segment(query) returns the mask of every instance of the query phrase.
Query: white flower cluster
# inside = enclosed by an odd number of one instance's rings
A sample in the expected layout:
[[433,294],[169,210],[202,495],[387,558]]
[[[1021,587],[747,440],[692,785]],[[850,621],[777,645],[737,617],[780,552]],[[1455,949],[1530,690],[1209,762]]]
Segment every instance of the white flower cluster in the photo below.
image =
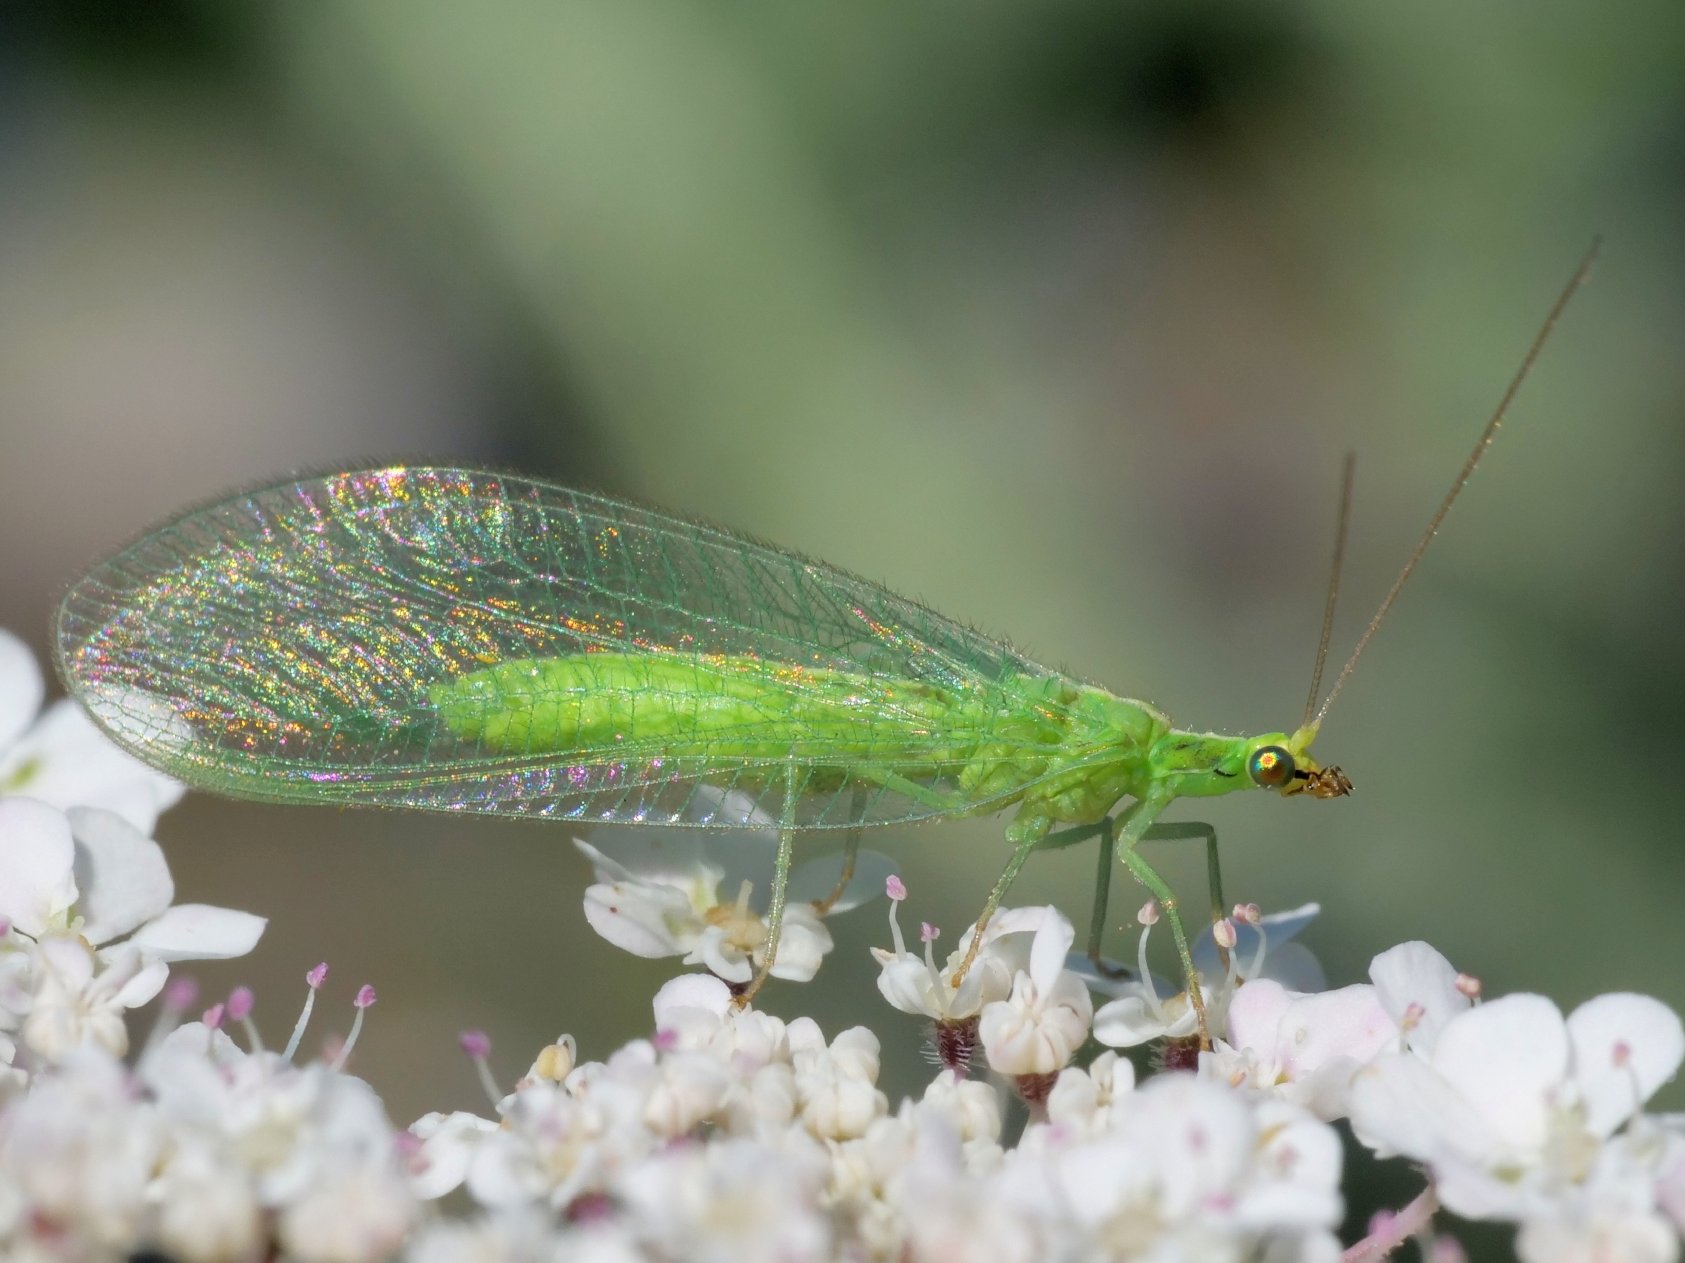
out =
[[[404,1131],[393,1127],[375,1090],[343,1069],[374,993],[361,990],[349,1038],[320,1060],[297,1055],[326,966],[310,970],[304,1011],[282,1052],[264,1049],[245,988],[183,1025],[192,988],[167,976],[172,962],[249,952],[264,922],[227,909],[179,905],[151,825],[180,790],[109,747],[75,710],[55,706],[38,719],[41,677],[19,643],[0,632],[0,1259],[60,1263],[160,1253],[187,1263],[277,1259],[316,1263],[501,1261],[1014,1260],[1380,1260],[1413,1236],[1438,1257],[1456,1254],[1439,1213],[1514,1223],[1525,1263],[1673,1263],[1685,1222],[1685,1118],[1645,1112],[1685,1057],[1680,1018],[1647,996],[1605,994],[1565,1016],[1540,995],[1482,1000],[1480,985],[1422,942],[1378,955],[1367,982],[1332,990],[1296,936],[1317,909],[1270,916],[1241,905],[1195,945],[1213,1046],[1206,1048],[1186,993],[1151,976],[1145,958],[1157,907],[1143,907],[1136,968],[1097,967],[1072,956],[1073,926],[1054,908],[1001,909],[961,979],[968,930],[941,962],[928,923],[910,948],[898,920],[908,893],[882,856],[862,855],[849,882],[834,859],[803,874],[786,917],[775,977],[809,980],[833,945],[823,917],[888,893],[890,947],[875,952],[888,1005],[921,1019],[938,1072],[918,1096],[895,1105],[879,1086],[880,1035],[860,1026],[829,1037],[809,1018],[785,1022],[739,1002],[770,938],[755,897],[770,869],[766,820],[725,794],[704,809],[739,815],[741,835],[613,832],[582,847],[598,877],[584,898],[589,922],[618,947],[707,969],[673,979],[655,997],[652,1033],[597,1061],[581,1061],[571,1036],[544,1049],[511,1093],[495,1086],[484,1035],[462,1037],[492,1100],[488,1113],[429,1114]],[[1423,1194],[1341,1252],[1341,1118],[1376,1155],[1406,1159],[1424,1175]],[[127,1012],[161,996],[151,1034],[130,1053]],[[1145,1078],[1118,1048],[1153,1047],[1160,1071]],[[906,1018],[887,1015],[886,1032],[916,1038]]]
[[1333,1131],[1294,1105],[1240,1094],[1192,1075],[1161,1076],[1136,1089],[1130,1064],[1110,1054],[1058,1077],[1044,1119],[1030,1123],[1014,1145],[1003,1144],[1002,1098],[992,1085],[944,1069],[920,1096],[893,1109],[876,1084],[880,1042],[864,1027],[842,1032],[828,1043],[815,1023],[735,1009],[726,983],[692,975],[669,983],[655,999],[655,1037],[627,1045],[606,1062],[574,1066],[561,1045],[549,1050],[491,1120],[469,1115],[431,1116],[418,1124],[417,1180],[433,1195],[463,1184],[485,1213],[478,1222],[431,1225],[417,1236],[416,1257],[442,1260],[467,1256],[470,1242],[487,1258],[525,1257],[538,1222],[566,1223],[540,1257],[676,1258],[733,1261],[851,1258],[1037,1260],[1047,1258],[1334,1259],[1341,1150]]

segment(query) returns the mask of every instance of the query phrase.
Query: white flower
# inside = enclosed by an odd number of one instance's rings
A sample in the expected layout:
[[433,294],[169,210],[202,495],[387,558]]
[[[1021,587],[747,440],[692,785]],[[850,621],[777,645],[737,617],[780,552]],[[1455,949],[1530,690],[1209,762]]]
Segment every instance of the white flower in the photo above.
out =
[[615,1188],[638,1226],[638,1234],[654,1257],[690,1260],[699,1263],[818,1263],[836,1258],[830,1218],[819,1206],[829,1165],[823,1148],[796,1135],[778,1148],[738,1138],[723,1138],[704,1146],[669,1146],[626,1172]]
[[805,1017],[789,1025],[795,1091],[801,1120],[811,1134],[822,1140],[846,1140],[861,1136],[871,1122],[887,1113],[888,1098],[875,1087],[880,1061],[880,1045],[876,1035],[863,1026],[843,1031],[827,1046],[817,1024]]
[[425,1115],[412,1124],[409,1130],[419,1143],[408,1160],[411,1187],[418,1197],[429,1200],[441,1197],[459,1187],[467,1176],[475,1154],[482,1143],[499,1131],[499,1123],[464,1111],[458,1111],[448,1114],[435,1112]]
[[359,1187],[368,1194],[368,1220],[360,1225],[345,1207],[337,1212],[343,1232],[381,1237],[395,1198],[411,1200],[392,1129],[379,1098],[365,1082],[319,1062],[294,1066],[275,1053],[241,1051],[226,1034],[196,1022],[177,1028],[148,1051],[137,1071],[170,1123],[214,1146],[244,1173],[262,1206],[271,1210],[337,1196],[329,1186]]
[[1032,939],[1028,969],[1017,970],[1009,998],[984,1005],[980,1016],[979,1035],[989,1066],[999,1073],[1013,1076],[1053,1074],[1065,1066],[1087,1036],[1092,1015],[1092,1002],[1083,979],[1063,967],[1075,936],[1073,925],[1055,908],[1049,905]]
[[671,979],[658,990],[652,1005],[658,1044],[664,1048],[706,1050],[718,1059],[747,1072],[790,1059],[789,1036],[785,1022],[760,1010],[737,1008],[729,988],[714,975],[694,974]]
[[[125,1253],[146,1238],[148,1189],[168,1137],[157,1109],[137,1096],[123,1067],[107,1055],[92,1048],[78,1051],[58,1067],[33,1078],[28,1093],[8,1104],[0,1128],[0,1187],[11,1190],[20,1233],[42,1229],[45,1244],[61,1234],[98,1248],[99,1256]],[[41,1254],[42,1258],[75,1257],[70,1254]]]
[[122,1013],[153,998],[167,977],[168,961],[230,958],[250,951],[266,923],[252,914],[202,905],[170,906],[174,888],[161,849],[124,818],[102,809],[77,807],[64,812],[30,798],[0,799],[0,915],[13,931],[0,945],[0,1025],[20,1020],[23,1043],[33,1054],[52,1062],[86,1040],[119,1054],[127,1047]]
[[1111,1130],[1118,1122],[1135,1087],[1136,1078],[1133,1063],[1114,1052],[1101,1053],[1087,1068],[1071,1066],[1061,1071],[1047,1099],[1046,1120],[1055,1127],[1084,1136],[1091,1136]]
[[1295,993],[1268,978],[1252,980],[1237,989],[1227,1004],[1227,1040],[1219,1040],[1213,1052],[1201,1055],[1201,1071],[1228,1084],[1273,1092],[1310,1110],[1325,1121],[1343,1117],[1348,1110],[1350,1083],[1357,1071],[1385,1049],[1398,1047],[1399,1029],[1382,1005],[1373,986],[1360,984],[1316,994]]
[[1601,1263],[1615,1259],[1623,1263],[1671,1263],[1679,1257],[1679,1225],[1666,1214],[1664,1185],[1669,1163],[1685,1159],[1685,1136],[1672,1134],[1642,1118],[1604,1144],[1591,1170],[1576,1188],[1561,1191],[1554,1204],[1523,1221],[1517,1239],[1517,1254],[1524,1263]]
[[472,1220],[438,1220],[424,1226],[414,1237],[404,1255],[406,1263],[646,1263],[647,1256],[637,1248],[627,1227],[604,1222],[573,1230],[558,1228],[548,1215],[526,1209],[491,1214]]
[[62,808],[74,806],[100,807],[117,813],[143,833],[150,833],[159,813],[181,797],[183,785],[155,771],[115,746],[73,701],[59,700],[36,717],[44,695],[44,679],[27,647],[13,634],[0,628],[0,796],[26,795]]
[[862,1215],[876,1258],[907,1258],[922,1263],[1036,1263],[1050,1259],[1105,1258],[1102,1253],[1055,1248],[1069,1243],[1068,1220],[1061,1205],[1017,1196],[1007,1169],[983,1177],[973,1169],[967,1153],[944,1128],[922,1126],[910,1134],[885,1185],[884,1198]]
[[[753,907],[752,892],[768,887],[776,842],[774,823],[741,793],[699,796],[710,820],[725,816],[745,826],[736,830],[618,829],[604,834],[597,845],[576,839],[575,844],[592,863],[598,880],[584,894],[586,919],[601,936],[622,949],[646,958],[681,956],[685,965],[700,965],[730,983],[748,983],[763,960],[769,932],[764,914]],[[812,979],[833,942],[811,902],[828,896],[840,876],[842,857],[834,854],[802,865],[793,872],[772,977],[803,982]],[[891,863],[886,856],[862,851],[853,880],[831,911],[845,911],[873,897]]]
[[1461,976],[1443,955],[1424,941],[1410,941],[1396,946],[1376,956],[1371,963],[1370,974],[1378,1001],[1400,1030],[1405,1048],[1430,1056],[1441,1031],[1451,1020],[1470,1009],[1473,999],[1458,985]]
[[896,916],[901,897],[892,897],[889,917],[894,950],[870,949],[880,968],[878,990],[895,1009],[917,1016],[927,1016],[940,1023],[959,1023],[978,1016],[986,1004],[1008,997],[1020,965],[1028,959],[1029,943],[1046,914],[1046,908],[998,909],[986,928],[979,953],[958,987],[953,980],[975,933],[975,924],[966,928],[942,967],[936,966],[934,950],[938,932],[928,924],[922,927],[923,954],[915,954],[906,947]]
[[[1326,984],[1319,964],[1304,946],[1290,942],[1321,910],[1314,902],[1291,911],[1263,916],[1256,925],[1241,921],[1228,922],[1236,937],[1226,966],[1210,925],[1196,939],[1191,950],[1210,1029],[1224,1030],[1228,1003],[1241,984],[1250,979],[1271,978],[1302,992],[1319,991]],[[1086,978],[1090,989],[1116,997],[1094,1013],[1094,1037],[1102,1043],[1116,1047],[1132,1047],[1158,1039],[1185,1039],[1198,1035],[1198,1021],[1188,993],[1156,979],[1146,968],[1147,931],[1144,927],[1138,943],[1138,966],[1135,976],[1122,981],[1094,969],[1086,958],[1073,958],[1068,967]]]
[[193,1263],[256,1257],[267,1238],[261,1208],[251,1176],[239,1163],[230,1162],[223,1148],[206,1137],[178,1131],[173,1136],[168,1162],[150,1192],[157,1207],[157,1243],[174,1256]]
[[1348,1113],[1350,1086],[1355,1074],[1384,1050],[1408,1047],[1427,1056],[1447,1021],[1471,1007],[1466,982],[1445,957],[1425,942],[1411,941],[1379,954],[1370,965],[1372,984],[1312,993],[1287,988],[1272,978],[1257,978],[1234,990],[1226,1002],[1226,1040],[1219,1040],[1213,1052],[1200,1055],[1201,1071],[1236,1086],[1271,1092],[1308,1108],[1326,1121]]
[[1131,1093],[1108,1130],[1061,1145],[1054,1124],[1033,1125],[1043,1143],[1021,1145],[1000,1173],[1000,1187],[1006,1195],[1057,1208],[1070,1219],[1074,1237],[1066,1249],[1075,1256],[1219,1260],[1258,1258],[1333,1261],[1340,1251],[1332,1231],[1340,1219],[1340,1146],[1335,1132],[1300,1109],[1270,1098],[1248,1098],[1189,1074],[1162,1074]]
[[946,1124],[963,1143],[996,1146],[1001,1134],[1002,1123],[1001,1100],[996,1090],[981,1080],[963,1078],[953,1070],[943,1070],[927,1087],[923,1096],[911,1111],[920,1120],[936,1118]]
[[[1531,1219],[1560,1217],[1564,1204],[1596,1194],[1596,1200],[1654,1206],[1662,1150],[1649,1162],[1631,1160],[1642,1151],[1632,1128],[1616,1143],[1610,1139],[1677,1070],[1685,1053],[1685,1037],[1678,1016],[1656,1000],[1631,994],[1608,994],[1581,1005],[1566,1020],[1545,997],[1518,993],[1467,1010],[1442,1023],[1430,1050],[1384,1054],[1358,1075],[1353,1087],[1351,1119],[1356,1136],[1383,1156],[1401,1154],[1427,1164],[1444,1205],[1471,1218]],[[1589,1223],[1598,1217],[1583,1209],[1577,1217]]]
[[564,1209],[577,1195],[599,1188],[604,1147],[600,1142],[610,1133],[610,1116],[593,1104],[582,1102],[560,1085],[539,1081],[525,1085],[501,1104],[502,1126],[482,1139],[472,1154],[465,1181],[470,1194],[480,1204],[494,1209],[538,1204]]
[[381,1263],[402,1244],[416,1218],[416,1203],[399,1174],[389,1165],[342,1159],[325,1161],[309,1187],[282,1207],[277,1217],[276,1235],[286,1258],[304,1263]]

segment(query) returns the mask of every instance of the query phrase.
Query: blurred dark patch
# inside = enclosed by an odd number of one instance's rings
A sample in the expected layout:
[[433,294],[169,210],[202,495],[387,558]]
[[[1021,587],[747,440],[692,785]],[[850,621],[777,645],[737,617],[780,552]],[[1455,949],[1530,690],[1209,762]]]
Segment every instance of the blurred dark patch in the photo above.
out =
[[236,88],[262,65],[263,6],[203,4],[192,0],[149,0],[141,4],[110,4],[95,0],[27,0],[0,8],[0,46],[11,48],[18,57],[34,57],[63,67],[107,75],[167,77]]
[[1018,62],[1035,76],[1024,84],[1023,105],[1054,120],[1120,135],[1133,133],[1202,145],[1217,143],[1316,81],[1317,49],[1308,32],[1282,10],[1226,4],[1183,7],[1169,6],[1077,5],[1053,12],[1039,30],[1043,48]]
[[[1347,1242],[1355,1242],[1368,1232],[1370,1218],[1379,1212],[1400,1210],[1422,1192],[1426,1179],[1420,1170],[1395,1159],[1381,1161],[1354,1140],[1348,1123],[1342,1120],[1335,1126],[1341,1136],[1346,1165],[1343,1188],[1347,1201],[1347,1213],[1340,1235]],[[1515,1226],[1504,1223],[1473,1223],[1447,1216],[1437,1223],[1462,1245],[1471,1259],[1495,1259],[1511,1257]]]

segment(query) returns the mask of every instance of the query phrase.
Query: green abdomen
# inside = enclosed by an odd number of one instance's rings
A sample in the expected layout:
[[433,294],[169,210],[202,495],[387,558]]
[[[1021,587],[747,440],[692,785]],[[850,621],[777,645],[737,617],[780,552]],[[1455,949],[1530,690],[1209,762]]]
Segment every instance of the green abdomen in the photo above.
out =
[[821,669],[802,668],[743,656],[630,655],[605,652],[513,661],[473,672],[431,689],[431,700],[450,733],[491,753],[540,754],[657,747],[669,755],[751,761],[794,757],[805,762],[914,759],[933,765],[961,764],[969,757],[988,718],[980,701],[934,685]]

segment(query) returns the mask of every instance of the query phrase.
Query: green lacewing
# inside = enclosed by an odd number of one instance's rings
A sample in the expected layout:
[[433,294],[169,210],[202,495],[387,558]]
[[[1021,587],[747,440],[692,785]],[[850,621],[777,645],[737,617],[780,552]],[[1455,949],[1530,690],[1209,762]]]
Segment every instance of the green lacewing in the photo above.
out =
[[[1160,709],[1042,666],[1002,642],[847,572],[712,526],[536,480],[470,469],[403,466],[286,481],[185,513],[94,568],[67,593],[57,619],[57,658],[67,686],[121,747],[192,785],[240,798],[552,818],[580,823],[741,827],[743,815],[717,806],[748,801],[780,828],[769,943],[751,995],[770,967],[795,833],[859,829],[1010,810],[1011,861],[993,888],[983,922],[1031,852],[1098,834],[1166,906],[1190,982],[1194,979],[1172,892],[1136,851],[1170,801],[1255,789],[1338,798],[1351,783],[1309,753],[1328,706],[1419,556],[1418,547],[1327,698],[1294,729],[1241,737],[1177,729]],[[1590,255],[1557,304],[1422,543],[1422,548],[1487,445],[1547,331],[1590,264]]]

